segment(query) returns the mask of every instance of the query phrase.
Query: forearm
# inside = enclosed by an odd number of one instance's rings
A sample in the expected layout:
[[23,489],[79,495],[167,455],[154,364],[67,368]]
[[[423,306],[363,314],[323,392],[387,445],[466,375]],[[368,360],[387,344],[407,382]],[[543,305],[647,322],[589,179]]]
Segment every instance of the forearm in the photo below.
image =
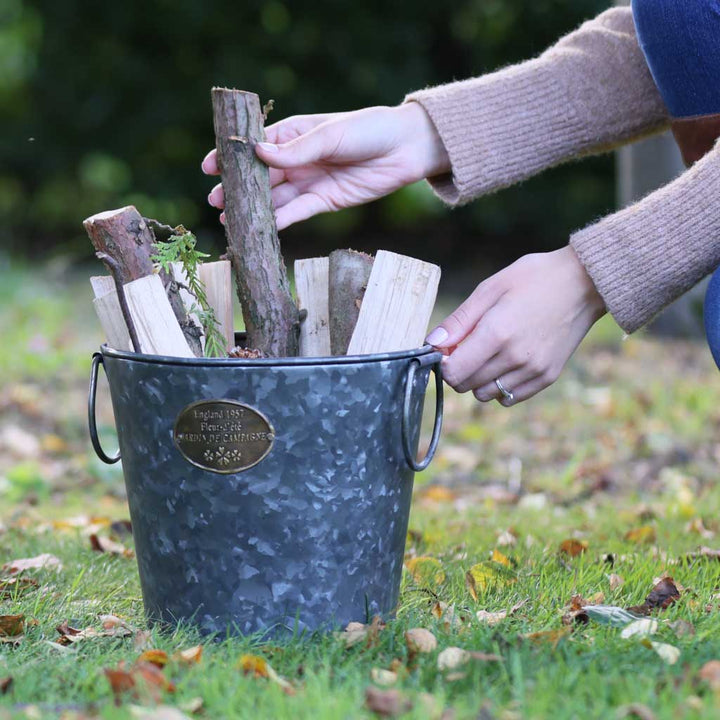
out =
[[447,203],[459,204],[525,179],[547,168],[579,155],[596,153],[665,128],[668,124],[667,112],[653,81],[637,41],[630,8],[617,8],[604,13],[564,38],[538,58],[478,78],[411,93],[405,100],[419,102],[434,122],[451,161],[451,173],[431,179],[434,188]]
[[635,204],[575,234],[571,239],[571,244],[603,299],[608,310],[625,332],[632,332],[648,322],[663,308],[720,265],[720,170],[720,143],[715,149],[675,181]]

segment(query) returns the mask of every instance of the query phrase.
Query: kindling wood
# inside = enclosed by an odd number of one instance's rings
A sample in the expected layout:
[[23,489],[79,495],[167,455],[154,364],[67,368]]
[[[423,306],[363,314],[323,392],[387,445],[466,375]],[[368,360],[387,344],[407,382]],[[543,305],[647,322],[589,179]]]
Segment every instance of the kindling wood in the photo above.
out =
[[219,329],[225,340],[225,349],[228,351],[235,346],[234,331],[232,282],[231,263],[225,260],[200,264],[198,270],[199,278],[205,287],[206,296],[209,304],[214,310]]
[[298,302],[298,309],[306,311],[307,315],[301,323],[299,345],[300,355],[306,357],[330,356],[331,352],[330,331],[329,323],[328,280],[329,261],[327,257],[296,260],[294,264],[295,285]]
[[416,259],[381,250],[376,255],[354,332],[347,351],[348,355],[398,351],[417,348],[422,345],[435,301],[441,272],[438,266]]

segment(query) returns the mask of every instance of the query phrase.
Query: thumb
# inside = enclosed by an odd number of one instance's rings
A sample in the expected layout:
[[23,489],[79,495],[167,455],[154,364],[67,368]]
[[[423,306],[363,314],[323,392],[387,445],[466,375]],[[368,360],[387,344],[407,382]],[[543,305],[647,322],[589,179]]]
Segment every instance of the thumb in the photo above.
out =
[[277,168],[289,168],[307,165],[329,157],[336,152],[340,138],[339,131],[331,123],[316,128],[284,144],[277,144],[262,142],[256,144],[256,153],[267,165]]
[[453,348],[461,343],[473,330],[484,314],[496,303],[503,293],[497,285],[489,280],[480,284],[470,296],[452,313],[430,332],[426,338],[425,342],[438,348]]

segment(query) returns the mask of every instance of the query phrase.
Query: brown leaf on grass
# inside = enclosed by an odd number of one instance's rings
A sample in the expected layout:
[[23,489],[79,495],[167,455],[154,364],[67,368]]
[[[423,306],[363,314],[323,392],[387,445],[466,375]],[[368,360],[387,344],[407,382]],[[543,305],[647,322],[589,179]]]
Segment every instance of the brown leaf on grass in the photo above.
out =
[[125,537],[132,537],[132,528],[131,521],[125,519],[111,522],[110,527],[110,532],[120,538]]
[[471,659],[471,653],[464,649],[457,647],[448,647],[439,653],[437,660],[437,666],[440,671],[454,670],[468,663]]
[[147,649],[138,658],[137,662],[144,662],[152,664],[160,668],[164,668],[167,664],[169,659],[167,654],[165,651],[157,649]]
[[445,573],[439,560],[435,558],[427,556],[419,556],[405,561],[405,566],[417,585],[425,587],[436,587],[440,585],[445,581],[446,577]]
[[645,525],[632,529],[626,533],[624,537],[626,541],[632,542],[638,544],[650,544],[656,542],[656,531],[654,527],[650,525]]
[[138,630],[118,616],[105,614],[107,615],[100,615],[99,618],[102,624],[103,630],[108,631],[114,631],[113,634],[117,636],[128,636],[138,632]]
[[31,589],[36,589],[39,585],[37,580],[27,577],[12,577],[8,578],[0,578],[0,599],[9,599],[18,596]]
[[492,562],[496,562],[507,567],[511,567],[512,564],[508,557],[506,556],[497,549],[493,549],[490,559]]
[[517,578],[516,574],[512,569],[501,563],[492,560],[475,564],[466,572],[465,579],[466,586],[472,598],[477,602],[479,593],[483,593],[491,587],[500,586],[505,586],[516,582]]
[[150,644],[152,637],[152,632],[145,630],[138,630],[135,634],[133,638],[133,650],[140,652],[148,648]]
[[698,676],[701,680],[707,683],[713,691],[720,691],[720,660],[712,660],[705,663],[699,671]]
[[615,573],[611,573],[608,578],[609,582],[610,590],[614,591],[622,587],[624,583],[624,579],[619,575]]
[[133,628],[116,616],[103,615],[99,617],[103,626],[103,630],[98,630],[93,627],[89,627],[82,629],[70,627],[67,620],[56,627],[57,632],[61,635],[58,644],[66,646],[83,640],[90,639],[113,637],[126,637],[132,635],[134,631]]
[[127,548],[120,543],[114,541],[106,537],[99,536],[94,533],[89,536],[91,546],[94,551],[116,555],[128,558],[134,558],[134,553],[131,549]]
[[175,684],[165,676],[162,670],[155,664],[138,660],[133,667],[133,671],[142,678],[148,687],[155,687],[168,692],[175,692],[176,688]]
[[172,659],[180,664],[189,665],[199,664],[201,662],[203,651],[203,645],[197,645],[180,651],[173,654]]
[[11,687],[13,682],[12,676],[8,676],[4,678],[0,678],[0,695],[4,695],[7,694]]
[[0,637],[9,637],[11,638],[23,635],[25,626],[25,618],[24,614],[19,614],[17,615],[0,615]]
[[289,682],[277,674],[267,661],[263,658],[258,656],[247,654],[243,654],[236,665],[246,675],[251,675],[255,678],[265,678],[277,684],[287,695],[295,695],[295,690]]
[[357,622],[350,622],[343,632],[336,634],[343,639],[347,648],[352,647],[363,641],[366,641],[366,647],[371,647],[377,643],[378,634],[386,627],[380,616],[375,616],[370,625]]
[[133,718],[138,718],[138,720],[190,720],[188,716],[181,710],[175,707],[167,705],[160,705],[150,708],[134,705],[130,707],[130,712]]
[[414,628],[409,630],[405,634],[405,638],[408,649],[411,655],[422,653],[429,653],[434,651],[437,647],[437,640],[433,633],[426,629],[422,628]]
[[563,612],[562,621],[563,625],[568,626],[575,624],[589,624],[589,616],[584,607],[591,604],[580,595],[576,594],[571,599],[570,603],[564,608]]
[[643,615],[649,615],[654,609],[664,610],[680,598],[680,592],[672,577],[667,576],[660,579],[648,595],[642,605],[631,607],[627,610]]
[[572,629],[571,627],[565,626],[565,627],[557,629],[536,632],[523,635],[521,637],[530,641],[536,644],[550,644],[554,650],[561,640],[566,637],[571,633]]
[[398,679],[398,674],[396,671],[377,668],[371,668],[371,679],[376,684],[385,687],[390,686],[396,683]]
[[130,693],[137,698],[135,674],[125,669],[124,663],[121,662],[117,668],[113,669],[105,668],[104,673],[111,687],[115,700],[116,704],[120,704],[120,699],[125,693]]
[[619,720],[623,720],[627,718],[634,718],[638,720],[656,720],[656,716],[650,708],[645,705],[637,703],[630,704],[618,707],[616,714],[616,718]]
[[574,538],[570,538],[563,541],[560,545],[559,552],[570,557],[576,557],[585,553],[588,548],[588,542]]
[[121,661],[116,668],[104,668],[104,673],[110,684],[115,700],[116,705],[120,705],[123,695],[128,694],[136,700],[142,695],[147,696],[155,702],[159,702],[163,692],[174,692],[176,688],[173,682],[169,680],[157,666],[144,662],[137,662],[132,666],[128,668],[125,662]]
[[476,611],[476,618],[482,623],[491,626],[493,626],[501,622],[508,617],[513,615],[527,603],[527,598],[515,604],[515,605],[508,610],[490,612],[483,610]]
[[691,562],[691,561],[700,559],[709,560],[720,560],[720,550],[716,550],[706,546],[702,546],[696,551],[687,553],[680,558],[681,561]]
[[56,556],[45,553],[31,558],[17,559],[3,565],[2,569],[11,573],[17,573],[31,569],[51,569],[62,570],[62,563]]
[[365,707],[372,712],[383,717],[395,717],[409,711],[412,707],[412,703],[399,691],[394,689],[383,690],[370,686],[366,688],[365,703]]

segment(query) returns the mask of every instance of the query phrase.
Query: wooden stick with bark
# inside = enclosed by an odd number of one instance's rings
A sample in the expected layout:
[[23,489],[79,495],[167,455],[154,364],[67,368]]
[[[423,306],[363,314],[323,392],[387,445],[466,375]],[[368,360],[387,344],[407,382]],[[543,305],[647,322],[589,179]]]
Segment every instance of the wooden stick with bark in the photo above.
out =
[[248,339],[248,347],[257,348],[270,357],[296,356],[298,352],[299,320],[298,309],[293,300],[277,234],[268,168],[255,154],[255,144],[265,140],[264,117],[258,96],[253,93],[213,87],[212,99],[218,161],[225,197],[225,223],[229,257],[234,271]]
[[[100,258],[111,258],[110,262],[103,260],[113,276],[120,296],[122,286],[133,281],[154,274],[154,265],[151,258],[154,253],[155,238],[152,229],[133,205],[115,210],[101,212],[86,219],[83,224]],[[202,356],[201,331],[188,317],[177,286],[171,277],[161,271],[159,275],[171,305],[174,314],[193,353],[197,356]]]

